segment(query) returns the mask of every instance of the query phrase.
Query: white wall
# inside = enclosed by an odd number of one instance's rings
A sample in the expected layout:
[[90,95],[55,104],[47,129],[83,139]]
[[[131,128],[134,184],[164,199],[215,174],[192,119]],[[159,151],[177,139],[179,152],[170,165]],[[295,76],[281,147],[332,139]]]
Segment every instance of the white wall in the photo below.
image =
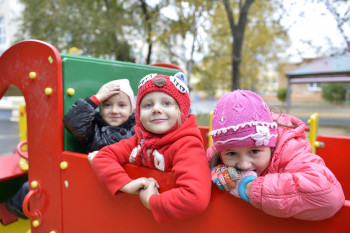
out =
[[8,48],[14,44],[15,39],[14,37],[17,32],[19,24],[19,20],[18,18],[20,17],[23,10],[23,6],[20,4],[19,0],[0,0],[0,17],[3,17],[3,28],[5,35],[5,39],[4,43],[0,43],[0,55]]

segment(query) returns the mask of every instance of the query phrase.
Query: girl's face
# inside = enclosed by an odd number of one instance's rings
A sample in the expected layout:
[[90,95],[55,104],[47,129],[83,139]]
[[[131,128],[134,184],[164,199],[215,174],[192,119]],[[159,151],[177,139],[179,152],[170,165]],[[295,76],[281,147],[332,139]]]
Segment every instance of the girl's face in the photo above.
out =
[[240,148],[233,148],[225,150],[221,152],[221,156],[223,163],[227,166],[234,167],[239,170],[246,171],[255,171],[259,177],[267,167],[271,159],[271,147],[242,147]]
[[105,122],[112,126],[119,126],[126,122],[129,117],[132,113],[132,110],[130,101],[128,97],[124,92],[120,92],[120,93],[114,95],[102,103],[101,110],[101,115]]
[[169,95],[165,93],[161,92],[151,92],[144,96],[140,104],[140,121],[145,129],[150,132],[156,134],[161,134],[165,133],[169,130],[178,122],[179,116],[179,107],[175,99]]

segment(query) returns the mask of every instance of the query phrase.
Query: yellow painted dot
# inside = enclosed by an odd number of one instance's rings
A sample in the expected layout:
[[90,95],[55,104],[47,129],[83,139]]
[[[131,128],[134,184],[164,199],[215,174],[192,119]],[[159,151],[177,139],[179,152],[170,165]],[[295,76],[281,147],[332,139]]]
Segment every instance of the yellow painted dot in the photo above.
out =
[[75,90],[73,88],[69,88],[67,89],[67,93],[69,96],[73,96],[75,94]]
[[50,56],[49,55],[48,60],[50,63],[51,65],[53,61],[53,58]]
[[38,77],[37,76],[36,72],[30,72],[29,75],[30,79],[34,79]]
[[37,226],[38,228],[40,224],[39,220],[35,220],[32,222],[32,226],[36,228]]
[[53,92],[52,88],[47,87],[46,89],[45,87],[45,94],[47,95],[51,95]]
[[60,163],[60,168],[63,170],[67,169],[68,165],[69,164],[65,161],[64,161]]
[[38,187],[38,182],[36,181],[32,181],[31,183],[31,187],[34,189]]

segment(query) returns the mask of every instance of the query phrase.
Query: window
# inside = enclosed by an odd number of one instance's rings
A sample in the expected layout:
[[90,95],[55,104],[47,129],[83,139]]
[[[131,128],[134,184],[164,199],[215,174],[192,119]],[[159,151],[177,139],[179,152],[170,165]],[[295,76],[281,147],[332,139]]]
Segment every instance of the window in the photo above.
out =
[[0,16],[0,46],[4,46],[6,43],[5,28],[5,21],[3,16]]
[[320,91],[321,89],[320,83],[312,82],[314,83],[308,83],[308,90],[311,91]]

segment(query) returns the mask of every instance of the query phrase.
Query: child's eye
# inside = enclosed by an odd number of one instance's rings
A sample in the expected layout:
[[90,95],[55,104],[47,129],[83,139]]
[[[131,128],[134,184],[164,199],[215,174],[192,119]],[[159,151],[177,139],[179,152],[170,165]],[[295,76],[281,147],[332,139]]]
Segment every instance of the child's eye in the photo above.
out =
[[110,107],[112,105],[109,103],[105,103],[104,102],[103,107]]
[[150,103],[145,103],[144,106],[144,108],[151,108],[153,105]]
[[163,104],[165,106],[171,106],[173,104],[169,101],[164,101]]
[[233,156],[237,155],[237,153],[232,151],[228,152],[227,152],[223,155],[228,156]]
[[258,149],[254,149],[250,151],[250,154],[255,154],[259,153],[259,150]]

